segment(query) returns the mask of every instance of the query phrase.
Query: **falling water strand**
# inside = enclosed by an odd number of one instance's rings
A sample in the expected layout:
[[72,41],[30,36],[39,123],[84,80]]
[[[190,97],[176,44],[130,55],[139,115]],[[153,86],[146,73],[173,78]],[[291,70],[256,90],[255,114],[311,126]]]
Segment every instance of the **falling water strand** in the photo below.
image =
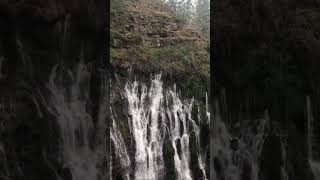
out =
[[320,179],[320,162],[319,162],[314,159],[313,152],[313,130],[314,120],[313,116],[312,111],[311,101],[309,96],[307,96],[306,99],[307,112],[308,132],[307,130],[308,134],[307,137],[308,137],[307,141],[308,145],[308,155],[309,163],[315,179],[316,180]]
[[[131,165],[127,162],[132,162],[134,169],[133,175],[135,180],[155,180],[164,178],[165,170],[163,152],[163,144],[165,139],[168,139],[173,149],[173,163],[175,167],[177,180],[193,180],[190,165],[190,147],[189,149],[190,134],[195,131],[198,148],[200,148],[200,139],[199,135],[200,131],[199,125],[195,121],[191,119],[191,113],[194,103],[194,99],[181,100],[180,96],[175,87],[172,89],[164,89],[161,79],[161,75],[156,75],[152,78],[149,86],[143,83],[136,81],[126,83],[124,90],[124,95],[125,99],[128,103],[128,124],[130,132],[135,143],[135,148],[134,157],[120,154],[126,154],[124,144],[121,139],[121,133],[117,130],[116,123],[119,122],[115,116],[114,125],[111,131],[115,143],[118,148],[115,148],[116,157],[121,157],[120,164],[126,164],[121,166]],[[206,179],[205,162],[205,155],[199,150],[200,157],[198,158],[199,166],[203,173],[204,178]]]
[[[203,179],[206,180],[207,180],[206,169],[206,150],[208,149],[204,149],[204,150],[200,147],[202,146],[200,138],[200,129],[196,123],[196,122],[192,120],[191,123],[192,121],[193,130],[195,133],[197,143],[198,151],[198,161],[199,167],[201,170],[203,175]],[[200,115],[200,107],[198,107],[198,121],[201,126],[201,119],[202,119]],[[209,109],[206,109],[206,114],[208,119],[210,116],[207,114],[211,114],[207,111]],[[207,120],[207,121],[208,122],[210,120]],[[205,102],[207,103],[207,101]],[[205,105],[207,106],[207,104]],[[208,123],[207,125],[209,125]]]
[[[158,120],[160,112],[160,107],[163,100],[162,87],[162,83],[160,80],[161,75],[157,75],[155,79],[153,79],[149,91],[143,83],[141,86],[141,95],[139,95],[139,86],[138,82],[128,83],[125,87],[125,95],[128,101],[129,107],[129,113],[132,117],[131,119],[130,126],[134,136],[136,150],[135,155],[135,172],[134,176],[136,180],[141,179],[141,180],[148,179],[158,179],[163,169],[163,161],[162,150],[163,140],[161,134]],[[147,100],[150,100],[149,104],[146,103]]]
[[[126,180],[130,180],[130,175],[128,171],[129,167],[130,167],[131,163],[129,156],[127,152],[127,148],[126,147],[122,136],[120,132],[117,127],[116,123],[113,117],[112,118],[112,124],[110,136],[115,148],[115,153],[120,162],[121,166],[124,170],[123,174],[123,178]],[[111,171],[112,173],[112,170]]]
[[[240,137],[233,136],[230,132],[228,126],[224,122],[221,117],[218,102],[216,102],[215,105],[216,112],[213,120],[214,126],[213,132],[214,136],[210,138],[214,146],[211,150],[213,152],[214,170],[212,179],[217,180],[225,179],[232,180],[241,180],[244,174],[248,177],[253,180],[258,180],[259,166],[258,164],[261,152],[261,148],[264,141],[265,133],[269,123],[269,116],[266,110],[264,118],[258,120],[259,123],[254,127],[248,127],[243,130]],[[256,132],[251,129],[257,129]]]
[[208,99],[208,95],[206,92],[206,112],[208,123],[210,123],[210,115],[209,104]]
[[[188,125],[188,118],[191,119],[191,112],[193,104],[193,101],[182,103],[177,93],[175,87],[174,90],[169,92],[167,96],[172,98],[172,108],[167,108],[167,112],[169,119],[169,125],[171,142],[174,150],[174,161],[179,180],[192,180],[191,171],[189,166],[190,160],[189,140],[190,136],[189,133],[190,131]],[[180,141],[181,147],[181,153],[179,157],[177,146],[178,141]],[[181,134],[181,127],[183,132]],[[182,128],[181,126],[182,122]]]
[[103,158],[103,135],[102,133],[104,129],[103,112],[101,112],[98,119],[97,126],[94,125],[93,120],[88,110],[89,98],[90,73],[89,72],[86,65],[82,64],[78,64],[75,74],[71,70],[66,71],[68,76],[59,71],[58,66],[54,67],[51,73],[49,83],[46,85],[50,93],[49,99],[46,99],[44,103],[49,112],[54,115],[58,125],[60,126],[62,153],[61,151],[64,167],[69,169],[72,175],[72,180],[98,180],[102,178],[102,174],[98,166],[101,166]]
[[286,151],[288,144],[286,135],[285,137],[282,137],[281,140],[281,148],[282,152],[281,157],[282,155],[282,160],[284,163],[282,167],[281,168],[282,180],[289,180],[289,178],[287,170],[287,164],[286,166],[287,160],[287,153]]
[[313,137],[313,125],[314,121],[313,119],[311,103],[310,98],[309,96],[306,97],[307,107],[307,114],[308,130],[308,152],[309,160],[313,160],[312,144],[314,143],[312,141]]

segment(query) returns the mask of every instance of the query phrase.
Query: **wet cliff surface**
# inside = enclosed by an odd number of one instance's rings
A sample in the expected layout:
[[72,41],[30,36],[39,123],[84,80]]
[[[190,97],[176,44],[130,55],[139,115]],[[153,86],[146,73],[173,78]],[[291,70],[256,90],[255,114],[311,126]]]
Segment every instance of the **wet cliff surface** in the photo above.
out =
[[112,179],[209,179],[209,150],[208,146],[209,120],[207,109],[206,93],[209,89],[209,43],[199,33],[192,30],[184,23],[178,20],[172,12],[158,1],[142,1],[121,0],[111,2],[111,61],[114,71],[114,76],[112,80],[111,101],[113,124],[111,128],[112,146]]
[[1,1],[0,6],[0,22],[1,26],[0,39],[0,58],[1,62],[0,91],[0,173],[0,179],[11,179],[15,180],[24,179],[36,180],[48,179],[77,179],[73,170],[70,165],[65,165],[66,156],[62,156],[62,129],[57,120],[59,119],[56,113],[51,113],[45,103],[44,99],[51,97],[49,83],[50,77],[53,78],[55,65],[61,80],[55,80],[54,85],[68,87],[72,86],[74,82],[65,75],[67,71],[77,72],[80,61],[87,66],[90,74],[89,83],[78,88],[88,88],[87,109],[88,113],[92,118],[93,123],[97,122],[98,107],[101,94],[102,72],[107,72],[107,60],[104,56],[106,49],[107,35],[105,31],[106,23],[106,1],[74,1],[70,2],[60,1],[30,1]]
[[[212,100],[218,100],[221,116],[228,124],[234,137],[238,137],[237,123],[240,127],[247,121],[253,123],[264,116],[266,109],[270,117],[270,129],[265,134],[265,139],[259,161],[259,179],[316,179],[310,165],[310,159],[317,159],[319,155],[309,156],[311,150],[318,155],[319,149],[316,140],[319,136],[318,112],[319,94],[319,75],[318,71],[319,59],[319,5],[318,1],[299,2],[295,1],[223,1],[215,3],[213,16],[214,21],[213,25],[214,29],[212,38],[217,42],[213,48],[212,75]],[[310,96],[313,121],[312,126],[309,123],[307,103]],[[282,168],[286,169],[287,176],[283,176]],[[218,113],[217,108],[213,107],[214,114]],[[313,140],[309,141],[311,133]]]

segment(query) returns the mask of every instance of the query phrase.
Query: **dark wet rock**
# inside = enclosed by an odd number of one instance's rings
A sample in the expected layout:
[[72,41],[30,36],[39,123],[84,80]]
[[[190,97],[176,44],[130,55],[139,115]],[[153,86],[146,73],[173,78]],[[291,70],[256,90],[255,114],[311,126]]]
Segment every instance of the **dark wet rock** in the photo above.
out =
[[231,149],[235,151],[238,150],[239,146],[239,142],[238,139],[234,138],[233,137],[230,141],[230,143]]
[[274,136],[271,136],[267,137],[263,145],[261,157],[261,173],[260,175],[261,179],[266,180],[271,179],[278,180],[282,180],[282,174],[281,169],[283,161],[282,158],[282,150],[280,137]]
[[[262,117],[265,109],[269,110],[271,121],[276,121],[278,125],[277,133],[289,138],[287,151],[288,157],[286,164],[290,167],[288,171],[290,180],[312,179],[307,161],[306,137],[307,131],[307,119],[305,115],[306,96],[311,96],[311,101],[319,107],[320,74],[318,70],[319,66],[319,51],[315,50],[319,47],[319,21],[320,16],[318,2],[286,1],[249,1],[245,2],[228,0],[223,2],[216,3],[213,16],[215,29],[212,37],[216,42],[213,48],[212,72],[213,82],[216,86],[213,90],[213,96],[221,99],[223,118],[232,124],[248,119],[252,121]],[[268,179],[281,179],[280,170],[282,166],[281,157],[281,145],[278,137],[269,137],[266,141],[262,151],[262,171]],[[315,119],[319,119],[319,108],[314,109]],[[320,137],[317,125],[316,136]],[[223,96],[227,100],[222,103]],[[224,95],[220,92],[224,89]]]
[[[59,172],[62,165],[59,161],[59,134],[57,125],[52,116],[46,111],[38,97],[38,92],[44,90],[53,66],[60,63],[70,68],[78,64],[82,48],[87,49],[83,53],[85,62],[92,64],[93,70],[99,64],[105,66],[102,62],[106,44],[105,19],[105,2],[98,2],[90,3],[84,0],[78,0],[70,2],[59,0],[28,0],[24,1],[0,1],[0,57],[6,58],[1,67],[4,78],[0,79],[0,106],[11,109],[5,113],[0,112],[0,136],[0,142],[3,146],[7,156],[8,172],[14,180],[24,179],[41,180],[45,179],[50,180],[56,179],[54,169]],[[92,81],[96,84],[91,86],[91,92],[90,96],[93,104],[97,104],[97,97],[99,93],[94,86],[99,86],[99,81],[96,75],[92,75]],[[3,103],[3,99],[14,99],[11,104]],[[90,12],[91,8],[95,9],[94,13]],[[53,166],[48,165],[49,161]],[[0,173],[3,172],[0,166]]]

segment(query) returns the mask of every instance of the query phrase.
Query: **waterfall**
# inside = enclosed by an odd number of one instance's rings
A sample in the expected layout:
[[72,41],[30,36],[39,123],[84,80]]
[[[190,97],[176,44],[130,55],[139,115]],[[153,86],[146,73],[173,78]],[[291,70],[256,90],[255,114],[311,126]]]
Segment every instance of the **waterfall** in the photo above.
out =
[[[131,163],[123,138],[120,131],[118,129],[114,118],[112,115],[112,123],[110,136],[115,148],[115,153],[120,162],[121,166],[125,171],[123,173],[123,178],[126,180],[130,180],[130,175],[128,171],[129,166],[130,168]],[[111,171],[112,173],[112,168]],[[112,178],[112,175],[111,176]]]
[[315,180],[319,180],[320,178],[320,162],[315,160],[313,154],[313,133],[314,119],[312,111],[311,101],[309,96],[306,97],[307,115],[307,129],[308,127],[307,134],[308,132],[307,136],[308,154],[308,158],[311,169],[314,176]]
[[[222,119],[219,107],[218,102],[215,102],[215,106],[216,112],[213,119],[214,127],[211,131],[213,131],[213,137],[211,137],[213,148],[209,150],[213,151],[213,156],[214,168],[212,174],[215,177],[211,177],[212,179],[217,180],[227,179],[230,180],[241,180],[244,176],[247,179],[258,180],[259,168],[259,164],[258,164],[262,148],[261,149],[269,123],[268,111],[265,111],[264,118],[256,120],[257,124],[255,125],[249,125],[245,128],[243,128],[239,137],[237,137],[231,134],[227,125]],[[252,130],[256,128],[256,131]]]
[[308,158],[309,160],[313,160],[312,143],[313,145],[313,128],[314,120],[312,112],[311,101],[309,96],[306,97],[307,113],[307,123],[308,121],[307,126],[308,129],[307,134],[308,132],[307,136],[308,152]]
[[[201,118],[198,115],[198,122],[192,119],[191,113],[194,106],[194,99],[188,99],[182,100],[175,86],[172,88],[165,88],[161,79],[161,74],[154,76],[151,80],[149,86],[136,80],[132,82],[127,82],[124,88],[124,96],[128,106],[126,111],[128,112],[128,131],[132,134],[132,138],[134,142],[134,157],[129,157],[121,135],[116,125],[120,119],[114,118],[111,133],[112,140],[115,145],[115,153],[117,158],[120,159],[120,164],[122,167],[131,166],[133,171],[133,176],[135,180],[152,180],[163,179],[166,169],[164,160],[164,156],[170,156],[167,154],[163,154],[164,142],[169,142],[173,150],[172,164],[174,164],[177,180],[184,180],[201,179],[199,178],[193,178],[190,166],[190,137],[191,133],[195,133],[197,147],[199,168],[203,174],[201,178],[206,179],[205,152],[200,150],[200,130],[199,123]],[[173,174],[169,176],[175,176]]]
[[[193,130],[195,132],[197,144],[198,150],[198,161],[199,167],[201,170],[203,175],[203,179],[206,180],[207,180],[206,170],[206,151],[207,149],[202,150],[201,147],[202,146],[200,138],[200,129],[194,120],[193,122],[192,120]],[[208,111],[208,106],[207,95],[206,97],[206,112],[207,118],[210,118],[210,113]],[[200,109],[198,106],[198,121],[200,125],[202,120],[202,119],[200,115]],[[209,122],[209,119],[207,119],[207,122]],[[209,125],[209,123],[206,124]]]
[[141,85],[141,95],[139,95],[139,86],[138,82],[130,83],[126,84],[125,91],[125,95],[128,101],[128,106],[129,113],[131,117],[130,127],[135,141],[135,146],[136,150],[135,155],[135,161],[136,165],[135,170],[135,179],[158,179],[162,169],[163,169],[163,160],[162,151],[163,141],[162,136],[159,125],[162,122],[158,122],[159,117],[160,113],[160,107],[163,100],[162,89],[162,83],[160,80],[160,75],[158,75],[152,81],[149,92],[144,84]]
[[[172,100],[173,107],[167,108],[167,112],[169,120],[169,129],[171,141],[172,145],[174,149],[174,159],[176,170],[178,174],[178,180],[190,180],[192,179],[191,175],[191,171],[189,167],[190,157],[189,145],[190,131],[188,125],[188,118],[191,118],[191,112],[193,104],[193,101],[182,103],[178,96],[177,92],[176,92],[175,87],[173,91],[169,91],[168,96],[171,96]],[[181,148],[181,154],[179,158],[177,147],[177,141],[180,140]],[[182,134],[181,131],[181,125],[180,120],[182,123]]]
[[102,99],[98,121],[93,123],[93,119],[90,113],[89,105],[90,101],[89,96],[90,74],[87,65],[80,63],[74,72],[70,70],[65,70],[56,66],[52,70],[47,88],[49,91],[49,95],[47,99],[43,98],[43,102],[47,110],[54,116],[59,128],[61,139],[61,151],[63,167],[69,169],[72,176],[72,180],[98,180],[102,179],[103,174],[100,169],[101,168],[104,155],[104,140],[103,131],[105,130],[104,119],[106,115],[104,111],[105,107],[104,97]]
[[289,180],[289,176],[288,175],[286,162],[287,160],[287,154],[286,150],[288,145],[287,138],[288,137],[282,137],[281,140],[281,151],[282,149],[281,153],[283,154],[281,154],[283,162],[284,162],[284,166],[281,168],[282,180]]

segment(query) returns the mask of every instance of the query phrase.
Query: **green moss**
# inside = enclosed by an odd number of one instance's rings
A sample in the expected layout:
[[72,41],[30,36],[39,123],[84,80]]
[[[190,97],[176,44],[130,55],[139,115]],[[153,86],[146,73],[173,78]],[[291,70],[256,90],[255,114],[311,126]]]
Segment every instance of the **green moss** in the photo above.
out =
[[[202,99],[208,89],[208,83],[210,75],[209,50],[208,45],[196,37],[193,31],[187,29],[183,29],[171,38],[165,38],[169,36],[169,30],[165,28],[164,24],[170,21],[174,23],[182,23],[167,12],[151,13],[155,14],[150,21],[160,22],[156,27],[152,26],[155,33],[161,37],[157,40],[160,41],[161,47],[155,47],[157,41],[155,38],[154,42],[148,40],[148,38],[144,41],[139,33],[133,31],[129,32],[131,21],[131,13],[125,9],[126,7],[123,0],[118,1],[112,1],[111,5],[113,13],[111,19],[111,39],[115,47],[121,48],[123,49],[115,49],[111,48],[111,63],[116,67],[126,71],[130,67],[143,73],[149,74],[162,72],[163,77],[169,77],[169,82],[177,82],[178,88],[184,89],[182,93],[187,96],[190,97],[194,96]],[[150,14],[150,12],[146,10],[145,14]]]
[[112,48],[110,52],[111,56],[111,61],[117,59],[126,59],[127,57],[127,53],[124,51],[120,49],[114,49]]
[[181,89],[183,89],[183,95],[187,97],[194,97],[198,99],[202,99],[205,98],[205,95],[208,90],[208,87],[209,81],[202,78],[196,75],[191,75],[190,77],[186,78],[185,79],[184,83],[181,83]]
[[123,35],[125,36],[122,37],[125,41],[135,43],[142,43],[142,39],[140,35],[137,33],[130,32]]
[[111,28],[111,39],[118,38],[122,38],[122,32],[121,34],[119,29]]
[[[126,8],[125,10],[124,0],[112,0],[111,3],[110,14],[111,32],[117,32],[125,31],[125,26],[129,24],[130,21],[129,14],[128,15]],[[112,34],[114,33],[110,33]]]
[[174,46],[167,46],[159,48],[154,48],[147,44],[128,49],[111,49],[112,63],[120,67],[125,67],[132,66],[141,70],[145,73],[151,73],[162,72],[163,76],[172,76],[179,80],[176,85],[183,90],[184,88],[183,95],[190,97],[202,98],[208,90],[208,86],[210,74],[209,54],[204,47],[199,47],[198,45],[190,43],[181,43]]
[[199,75],[203,75],[209,77],[208,71],[209,69],[209,55],[200,48],[193,44],[189,43],[183,43],[173,46],[168,46],[161,48],[155,48],[150,51],[153,54],[150,54],[151,60],[155,64],[159,65],[160,70],[167,72],[187,73],[192,71],[194,73]]

